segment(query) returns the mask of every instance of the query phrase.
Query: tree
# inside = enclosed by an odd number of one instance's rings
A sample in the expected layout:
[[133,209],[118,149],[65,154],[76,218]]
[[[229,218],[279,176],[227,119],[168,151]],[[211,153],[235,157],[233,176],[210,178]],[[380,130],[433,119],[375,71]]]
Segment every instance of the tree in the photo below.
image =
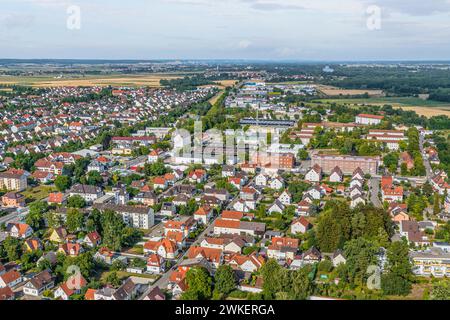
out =
[[115,212],[110,210],[105,210],[102,216],[101,223],[103,232],[103,236],[102,240],[103,244],[112,250],[119,251],[122,247],[122,236],[125,225],[122,219],[122,217]]
[[356,285],[363,285],[367,279],[367,270],[370,265],[377,265],[377,259],[376,254],[378,253],[378,249],[376,245],[372,242],[363,238],[356,238],[358,239],[353,239],[347,242],[344,247],[344,253],[347,258],[346,263],[348,272],[349,280]]
[[99,172],[97,171],[91,171],[87,174],[87,178],[86,181],[88,185],[98,186],[102,184],[103,180],[103,179]]
[[433,300],[450,300],[450,282],[448,281],[441,281],[441,282],[434,284],[430,295],[430,299]]
[[300,300],[304,300],[308,298],[312,290],[312,282],[309,276],[309,270],[306,268],[302,268],[292,273],[291,295],[293,299]]
[[298,158],[301,160],[307,160],[309,156],[309,154],[306,150],[302,149],[301,148],[298,152]]
[[58,191],[63,192],[69,188],[70,186],[70,179],[68,176],[60,175],[58,176],[57,176],[54,182],[55,185],[58,190]]
[[232,291],[236,288],[236,283],[233,270],[232,269],[229,265],[221,265],[216,272],[215,277],[215,290],[225,295],[229,294]]
[[78,208],[80,209],[85,207],[86,205],[86,201],[79,195],[75,195],[70,197],[69,197],[67,202],[67,206],[71,208]]
[[44,226],[44,215],[48,210],[48,206],[47,202],[41,201],[37,201],[39,202],[33,202],[29,207],[29,212],[25,220],[27,224],[35,230],[35,231],[40,229],[40,228]]
[[260,271],[264,281],[263,284],[263,293],[266,298],[271,299],[273,298],[276,292],[280,291],[279,282],[279,275],[281,268],[275,259],[271,259],[262,266]]
[[107,277],[106,278],[106,282],[114,287],[119,287],[121,283],[121,282],[117,274],[117,272],[113,271],[114,272],[109,273]]
[[22,253],[21,245],[19,240],[15,238],[9,236],[3,241],[2,245],[4,250],[6,254],[6,258],[10,261],[14,261],[18,260]]
[[433,197],[433,213],[434,215],[438,215],[441,211],[440,204],[440,198],[438,193],[435,193]]
[[392,173],[396,173],[399,160],[399,156],[398,153],[388,153],[383,159],[384,166],[389,169],[390,172]]
[[80,210],[72,208],[69,208],[67,211],[66,225],[69,231],[69,232],[74,233],[82,229],[83,228],[84,220],[84,215]]
[[204,300],[209,299],[212,295],[212,279],[208,272],[205,268],[201,267],[194,267],[189,270],[186,275],[186,281],[188,288],[181,298],[184,300],[189,300],[193,298],[197,300]]
[[168,172],[164,164],[164,163],[161,159],[157,159],[159,160],[155,162],[150,164],[146,164],[144,168],[144,173],[145,171],[146,176],[159,176],[163,175]]
[[411,290],[411,282],[412,274],[411,270],[412,266],[409,260],[409,249],[406,241],[399,241],[391,244],[387,251],[387,274],[383,275],[381,283],[383,294],[407,295]]

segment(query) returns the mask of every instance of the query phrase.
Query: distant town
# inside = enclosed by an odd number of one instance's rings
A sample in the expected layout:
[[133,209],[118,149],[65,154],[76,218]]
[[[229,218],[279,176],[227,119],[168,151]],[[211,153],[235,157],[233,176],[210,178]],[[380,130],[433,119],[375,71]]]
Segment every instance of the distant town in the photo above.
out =
[[450,117],[450,63],[353,63],[319,64],[251,62],[181,61],[108,62],[0,61],[0,300],[377,300],[381,299],[440,300],[450,297]]

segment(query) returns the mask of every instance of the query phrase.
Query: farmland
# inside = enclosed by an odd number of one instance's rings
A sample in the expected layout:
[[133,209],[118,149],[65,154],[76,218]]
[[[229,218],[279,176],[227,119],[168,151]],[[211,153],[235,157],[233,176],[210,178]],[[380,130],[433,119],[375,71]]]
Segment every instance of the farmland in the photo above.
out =
[[315,102],[326,103],[336,103],[354,105],[356,106],[361,105],[374,105],[381,106],[386,104],[391,105],[395,108],[401,108],[404,110],[414,111],[418,114],[426,117],[430,117],[438,115],[445,115],[450,116],[450,104],[443,102],[425,100],[414,97],[381,97],[379,98],[371,98],[363,99],[365,98],[349,99],[323,99],[315,100]]
[[131,86],[129,87],[139,86],[160,87],[160,80],[165,79],[169,80],[183,77],[183,75],[167,73],[168,74],[126,75],[122,74],[118,75],[82,76],[79,75],[60,78],[45,76],[20,77],[8,76],[0,76],[0,84],[7,85],[15,85],[30,86],[39,88],[44,87],[80,86],[122,86]]

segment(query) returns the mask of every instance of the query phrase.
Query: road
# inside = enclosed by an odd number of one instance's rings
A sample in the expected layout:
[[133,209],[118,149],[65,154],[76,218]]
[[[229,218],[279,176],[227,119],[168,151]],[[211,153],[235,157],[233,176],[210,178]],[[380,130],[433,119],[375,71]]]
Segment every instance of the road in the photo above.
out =
[[10,213],[2,217],[0,217],[0,224],[6,223],[4,224],[6,224],[13,221],[18,221],[19,217],[19,214],[16,210],[15,212]]
[[379,197],[380,184],[380,180],[381,179],[372,177],[370,180],[369,184],[370,200],[374,206],[378,208],[382,208],[384,206],[383,205]]

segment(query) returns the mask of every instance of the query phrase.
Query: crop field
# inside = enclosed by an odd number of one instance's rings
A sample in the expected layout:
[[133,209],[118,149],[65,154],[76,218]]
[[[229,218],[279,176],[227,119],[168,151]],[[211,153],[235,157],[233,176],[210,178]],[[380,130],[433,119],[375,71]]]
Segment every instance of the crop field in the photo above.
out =
[[350,95],[361,95],[366,93],[370,96],[380,96],[384,95],[382,90],[378,90],[350,89],[344,89],[332,86],[318,85],[317,88],[320,91],[324,94],[328,96]]
[[22,77],[18,76],[0,76],[0,84],[11,85],[15,84],[19,85],[37,87],[51,87],[74,86],[124,86],[128,86],[132,87],[139,86],[160,87],[160,80],[166,79],[168,80],[181,78],[184,76],[180,74],[171,74],[157,74],[135,75],[108,75],[90,76],[92,75],[84,76],[71,76],[60,78],[45,76],[34,76],[30,77],[26,76]]
[[440,115],[445,115],[450,116],[450,104],[443,102],[422,99],[414,97],[385,97],[381,98],[355,99],[323,99],[315,100],[315,102],[324,103],[338,103],[352,105],[356,106],[361,105],[373,105],[382,106],[386,104],[391,105],[395,108],[401,108],[404,110],[408,110],[415,111],[418,115],[422,115],[426,117],[430,117]]

